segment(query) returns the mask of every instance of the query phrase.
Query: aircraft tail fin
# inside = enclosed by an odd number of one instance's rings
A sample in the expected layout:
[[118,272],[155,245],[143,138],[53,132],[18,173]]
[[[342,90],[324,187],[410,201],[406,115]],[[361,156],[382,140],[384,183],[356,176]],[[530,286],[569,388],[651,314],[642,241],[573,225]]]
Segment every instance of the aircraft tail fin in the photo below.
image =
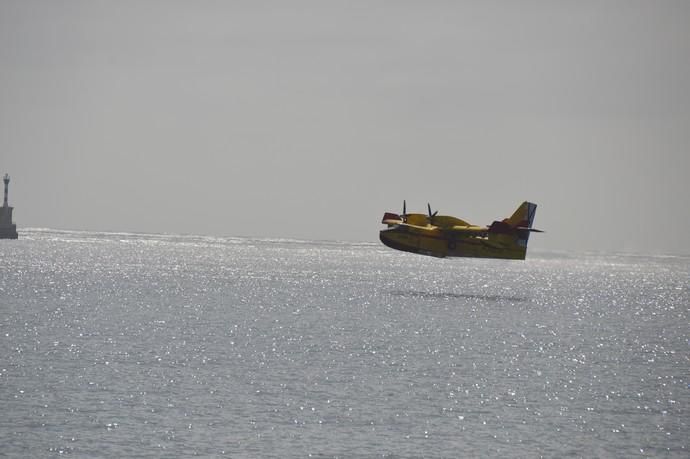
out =
[[513,227],[517,227],[523,229],[531,229],[536,211],[537,205],[533,203],[525,201],[518,208],[512,215],[512,216],[503,221]]
[[522,247],[526,248],[529,238],[531,232],[543,232],[540,230],[532,228],[533,223],[536,212],[537,205],[533,203],[524,201],[513,214],[512,216],[504,220],[503,223],[508,224],[513,230],[517,230],[517,244]]

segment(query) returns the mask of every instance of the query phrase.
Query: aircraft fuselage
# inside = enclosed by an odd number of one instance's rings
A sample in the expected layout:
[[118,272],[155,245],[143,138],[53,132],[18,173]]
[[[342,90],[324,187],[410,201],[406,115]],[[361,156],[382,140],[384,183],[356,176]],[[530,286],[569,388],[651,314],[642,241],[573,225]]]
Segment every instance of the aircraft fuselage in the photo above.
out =
[[526,246],[521,246],[517,232],[497,234],[486,231],[476,234],[450,234],[437,227],[429,226],[425,227],[405,224],[399,224],[380,231],[380,239],[383,244],[394,249],[413,253],[438,257],[464,257],[509,259],[524,260],[526,253]]

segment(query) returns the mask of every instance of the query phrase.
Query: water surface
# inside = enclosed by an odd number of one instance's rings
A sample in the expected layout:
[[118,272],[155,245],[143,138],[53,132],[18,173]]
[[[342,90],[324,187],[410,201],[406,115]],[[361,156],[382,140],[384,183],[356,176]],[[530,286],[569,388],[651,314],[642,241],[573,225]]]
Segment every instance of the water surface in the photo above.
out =
[[683,457],[689,457],[689,350],[690,258],[604,254],[529,253],[526,261],[458,259],[444,260],[403,253],[375,244],[37,230],[23,230],[18,241],[0,241],[0,455],[29,458],[65,454],[81,457],[187,457],[192,455],[242,457]]

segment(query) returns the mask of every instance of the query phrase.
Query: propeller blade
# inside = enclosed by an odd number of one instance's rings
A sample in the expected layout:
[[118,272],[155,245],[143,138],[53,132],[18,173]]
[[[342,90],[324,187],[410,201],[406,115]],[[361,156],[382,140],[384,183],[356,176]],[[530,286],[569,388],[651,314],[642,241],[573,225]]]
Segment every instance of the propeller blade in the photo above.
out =
[[437,215],[438,211],[436,211],[432,213],[432,210],[429,203],[428,204],[428,218],[427,216],[430,225],[433,225],[433,220],[436,215]]

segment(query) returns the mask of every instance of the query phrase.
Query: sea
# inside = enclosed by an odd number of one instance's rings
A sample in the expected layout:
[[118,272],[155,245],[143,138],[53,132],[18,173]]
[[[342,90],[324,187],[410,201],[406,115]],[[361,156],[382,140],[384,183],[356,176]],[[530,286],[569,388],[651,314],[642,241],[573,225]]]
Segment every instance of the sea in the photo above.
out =
[[23,458],[56,457],[170,458],[201,457],[265,458],[652,457],[690,458],[690,256],[677,256],[529,251],[527,261],[432,258],[395,251],[376,243],[23,229],[18,240],[0,240],[0,456]]

